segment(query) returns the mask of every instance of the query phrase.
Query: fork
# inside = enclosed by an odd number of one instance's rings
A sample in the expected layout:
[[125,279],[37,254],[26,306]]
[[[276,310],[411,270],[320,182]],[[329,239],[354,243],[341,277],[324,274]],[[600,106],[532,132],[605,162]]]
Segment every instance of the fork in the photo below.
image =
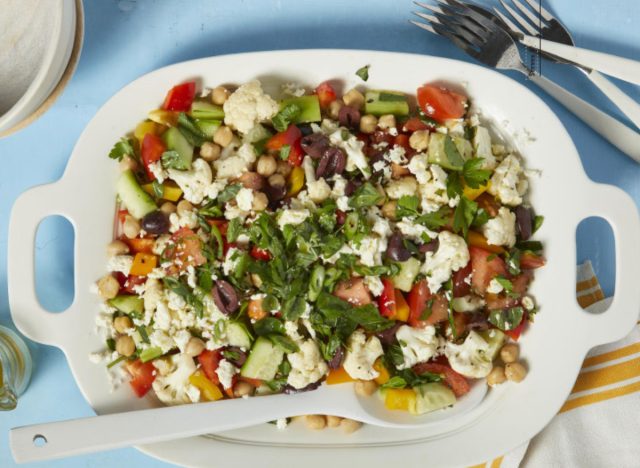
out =
[[[570,46],[575,45],[572,37],[568,30],[547,10],[533,0],[524,0],[531,8],[539,13],[539,17],[518,0],[510,0],[513,4],[524,16],[520,14],[504,0],[499,0],[503,7],[520,26],[515,24],[497,8],[493,8],[495,12],[512,32],[520,34],[513,37],[517,40],[526,34]],[[539,50],[542,56],[554,62],[571,64],[581,71],[633,122],[636,127],[640,128],[640,105],[599,72],[576,63],[559,57],[536,47],[535,50]],[[535,28],[531,23],[538,25],[542,28]]]
[[423,29],[447,38],[473,58],[490,67],[503,70],[515,70],[527,76],[537,85],[561,103],[613,145],[638,162],[640,162],[640,134],[634,131],[614,118],[566,90],[562,87],[526,67],[521,59],[517,44],[504,27],[501,19],[492,13],[477,6],[470,6],[457,0],[442,0],[438,7],[418,2],[414,3],[433,12],[435,16],[419,12],[413,12],[419,17],[429,22],[429,24],[412,20],[413,24]]

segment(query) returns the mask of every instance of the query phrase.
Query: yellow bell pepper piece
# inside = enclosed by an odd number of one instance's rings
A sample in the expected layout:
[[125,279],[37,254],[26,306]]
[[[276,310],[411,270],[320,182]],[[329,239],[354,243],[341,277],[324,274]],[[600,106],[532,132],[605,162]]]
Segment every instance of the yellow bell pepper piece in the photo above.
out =
[[147,120],[139,123],[134,131],[134,136],[141,145],[145,135],[150,133],[157,136],[160,132],[160,125],[152,121]]
[[380,375],[373,380],[379,385],[382,385],[386,383],[390,380],[390,375],[388,371],[384,365],[381,359],[377,359],[374,364],[373,367]]
[[390,410],[401,410],[415,413],[417,396],[413,389],[385,389],[385,407]]
[[139,276],[146,276],[156,267],[157,263],[157,257],[152,254],[144,253],[140,252],[135,255],[132,266],[129,273],[130,275]]
[[147,117],[152,121],[162,125],[169,126],[176,126],[178,117],[178,113],[176,112],[161,109],[157,109],[149,112]]
[[288,189],[287,196],[295,196],[301,190],[304,185],[305,180],[304,171],[301,166],[294,167],[289,175],[288,184]]
[[505,252],[504,248],[500,246],[488,244],[487,239],[481,234],[475,231],[468,231],[468,242],[470,246],[478,247],[496,254],[500,254]]
[[470,200],[474,200],[487,190],[491,186],[491,182],[489,180],[486,185],[481,185],[477,188],[472,188],[466,185],[463,188],[463,194],[466,198]]
[[[179,200],[183,193],[181,189],[173,184],[167,183],[162,183],[163,193],[161,198],[168,201],[175,202]],[[152,184],[153,183],[142,185],[143,190],[152,196],[156,195]]]
[[189,382],[200,390],[202,396],[204,400],[209,401],[215,401],[219,400],[223,398],[223,394],[221,390],[212,382],[199,370],[192,374],[189,378]]
[[395,296],[396,310],[395,314],[394,319],[399,321],[406,322],[408,321],[410,310],[409,306],[404,297],[401,291],[395,288]]
[[352,382],[355,381],[346,371],[343,367],[339,367],[341,368],[331,370],[328,375],[326,381],[328,385],[340,384],[348,382]]

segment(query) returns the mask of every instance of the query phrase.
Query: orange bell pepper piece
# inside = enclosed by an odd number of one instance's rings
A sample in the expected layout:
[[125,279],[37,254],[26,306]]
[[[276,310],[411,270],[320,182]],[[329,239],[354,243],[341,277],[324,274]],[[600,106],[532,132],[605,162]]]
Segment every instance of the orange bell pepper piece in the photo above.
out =
[[216,401],[222,399],[223,395],[220,389],[212,382],[199,370],[192,374],[189,378],[189,382],[200,390],[202,396],[204,400],[209,401]]
[[385,392],[385,407],[390,410],[400,410],[412,412],[415,412],[416,402],[416,392],[412,389],[387,389]]
[[155,240],[150,238],[136,238],[130,239],[123,236],[122,240],[128,245],[132,253],[135,254],[139,253],[152,254],[152,251],[155,244]]
[[379,385],[382,385],[386,383],[390,380],[390,375],[388,371],[384,365],[381,359],[377,359],[374,364],[373,367],[380,375],[373,380]]
[[343,367],[339,367],[341,368],[331,370],[328,375],[326,381],[328,385],[340,384],[349,382],[353,382],[355,381],[346,371]]
[[267,313],[262,306],[263,299],[262,298],[258,299],[252,299],[249,303],[247,310],[247,313],[250,319],[256,320],[260,320],[266,317]]
[[408,304],[404,296],[400,290],[396,289],[395,294],[396,312],[393,318],[398,321],[407,322],[410,314],[410,309]]
[[501,246],[488,244],[487,239],[481,234],[475,231],[468,231],[468,239],[469,245],[483,249],[497,254],[501,254],[505,252],[504,248]]
[[129,274],[136,276],[146,276],[156,267],[157,263],[157,257],[152,254],[144,253],[140,252],[135,255],[133,263]]

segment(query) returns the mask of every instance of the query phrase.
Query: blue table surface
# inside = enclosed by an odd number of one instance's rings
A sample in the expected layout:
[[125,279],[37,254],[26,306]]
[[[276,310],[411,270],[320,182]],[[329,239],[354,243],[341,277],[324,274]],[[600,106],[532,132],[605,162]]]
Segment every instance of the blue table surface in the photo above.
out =
[[[33,186],[55,181],[62,175],[69,155],[82,130],[101,105],[123,86],[143,74],[166,65],[190,59],[235,52],[295,48],[357,48],[422,53],[471,60],[447,41],[422,32],[407,22],[413,6],[410,0],[363,0],[359,1],[319,0],[85,0],[85,37],[81,59],[75,75],[63,95],[45,115],[25,130],[0,141],[0,324],[12,326],[7,296],[7,231],[11,207],[18,194]],[[15,466],[8,447],[8,429],[20,425],[94,415],[76,386],[62,353],[55,348],[29,343],[34,357],[35,369],[30,387],[21,398],[17,410],[0,415],[0,467]],[[571,30],[578,46],[640,59],[640,2],[636,0],[550,0],[546,2]],[[60,218],[48,218],[42,224],[37,237],[37,291],[43,305],[50,310],[63,310],[71,303],[73,295],[73,231],[68,222]],[[595,181],[619,186],[640,203],[640,166],[615,149],[566,110],[529,83],[525,83],[556,111],[573,138],[588,176]],[[589,219],[581,225],[577,232],[579,261],[591,259],[607,294],[614,293],[613,237],[608,225],[602,220]],[[131,449],[120,449],[104,453],[33,465],[50,467],[111,466],[161,466],[165,464]],[[543,72],[609,113],[624,118],[579,72],[564,66],[548,65]],[[621,83],[624,90],[640,102],[640,88]],[[511,74],[512,78],[525,82],[521,76]],[[571,184],[571,175],[567,174],[566,184]]]

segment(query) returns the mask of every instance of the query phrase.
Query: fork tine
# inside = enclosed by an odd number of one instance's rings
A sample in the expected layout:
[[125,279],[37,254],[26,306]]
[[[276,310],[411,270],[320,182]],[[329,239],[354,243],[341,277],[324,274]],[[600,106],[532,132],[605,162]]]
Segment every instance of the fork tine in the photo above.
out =
[[542,8],[542,4],[541,0],[537,3],[533,0],[525,0],[534,10],[539,12],[542,17],[547,21],[551,21],[555,19],[556,19],[552,14],[543,7]]
[[518,0],[511,0],[514,5],[536,26],[540,29],[544,26],[548,26],[548,24],[543,19],[543,18],[533,13],[530,9],[525,6]]
[[409,22],[420,28],[425,30],[434,34],[438,34],[430,25],[417,21],[413,20],[409,20]]
[[525,34],[525,32],[514,23],[505,15],[499,10],[498,9],[494,7],[494,11],[499,17],[507,26],[511,31],[516,32],[523,34]]
[[461,16],[452,16],[440,14],[436,14],[440,24],[459,36],[463,38],[473,46],[475,47],[479,47],[486,42],[486,30],[473,25],[472,21]]
[[535,36],[539,36],[539,31],[532,26],[521,16],[503,0],[500,0],[500,2],[505,9],[528,33]]
[[414,10],[413,14],[421,18],[430,22],[438,22],[438,19],[435,17],[434,16],[419,12],[415,12]]
[[442,13],[442,11],[440,7],[420,2],[414,1],[414,4],[430,11],[438,13]]
[[474,58],[479,59],[479,54],[474,45],[470,43],[465,39],[451,32],[444,27],[438,23],[432,23],[432,26],[436,33],[447,38],[452,41],[455,45],[469,55]]
[[447,6],[446,7],[450,10],[452,14],[458,15],[461,14],[471,19],[481,26],[489,28],[493,27],[492,21],[482,14],[471,8],[470,9],[470,5],[461,2],[457,0],[435,0],[442,4],[446,2]]

